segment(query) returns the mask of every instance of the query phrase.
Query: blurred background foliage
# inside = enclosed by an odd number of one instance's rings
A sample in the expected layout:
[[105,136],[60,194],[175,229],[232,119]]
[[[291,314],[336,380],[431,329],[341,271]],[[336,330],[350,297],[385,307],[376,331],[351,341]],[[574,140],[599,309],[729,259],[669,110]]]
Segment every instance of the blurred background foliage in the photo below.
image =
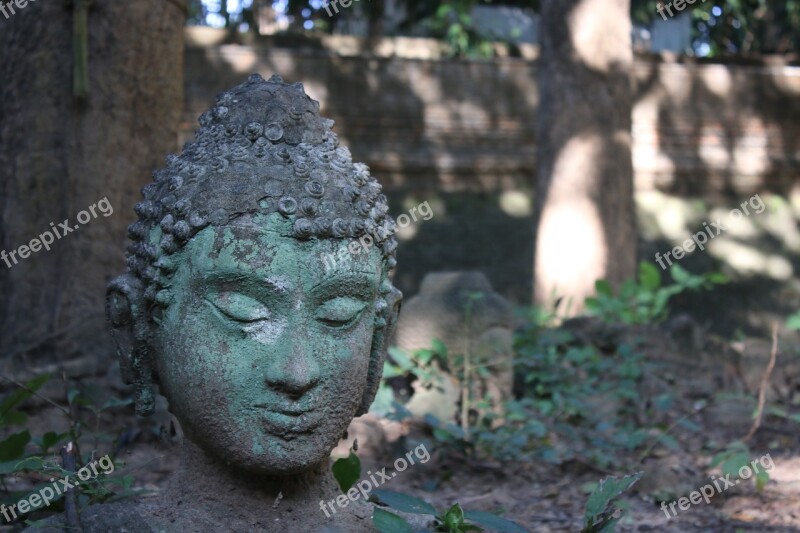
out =
[[[257,10],[274,10],[275,16],[286,22],[288,32],[351,33],[346,21],[356,18],[366,22],[367,36],[374,37],[408,35],[436,38],[448,42],[453,55],[465,57],[490,57],[494,54],[490,43],[505,40],[481,30],[475,22],[474,7],[484,5],[501,6],[525,9],[536,15],[539,11],[539,0],[453,0],[447,1],[415,0],[356,0],[347,8],[337,6],[338,12],[325,0],[191,0],[188,24],[221,27],[244,33],[256,31]],[[796,50],[800,41],[800,0],[729,0],[725,1],[698,1],[686,5],[684,12],[672,11],[676,16],[687,13],[691,19],[692,45],[688,53],[701,57],[714,57],[749,54],[781,54]],[[631,0],[631,16],[637,32],[645,32],[663,17],[657,9],[662,0]],[[385,24],[390,13],[393,24]]]

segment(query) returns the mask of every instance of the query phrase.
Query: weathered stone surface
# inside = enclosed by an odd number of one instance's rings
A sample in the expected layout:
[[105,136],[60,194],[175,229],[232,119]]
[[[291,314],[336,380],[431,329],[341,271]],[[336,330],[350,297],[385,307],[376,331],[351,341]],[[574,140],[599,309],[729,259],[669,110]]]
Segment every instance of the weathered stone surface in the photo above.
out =
[[[469,351],[473,366],[485,365],[490,375],[483,379],[474,374],[470,397],[474,400],[488,395],[496,405],[511,396],[513,381],[513,318],[511,305],[506,299],[494,292],[486,276],[478,271],[429,273],[422,282],[420,293],[408,300],[398,324],[396,342],[399,347],[408,351],[430,348],[434,339],[439,339],[447,346],[451,369],[456,356],[462,356]],[[450,420],[454,418],[459,397],[459,383],[446,380],[437,387],[425,389],[418,387],[406,407],[416,415],[433,414],[442,420]]]
[[124,379],[134,384],[137,414],[152,414],[154,404],[153,385],[158,382],[185,434],[181,467],[158,500],[118,514],[103,505],[89,512],[96,531],[149,527],[156,531],[371,531],[371,505],[354,501],[336,510],[323,510],[323,503],[342,496],[330,470],[329,455],[355,416],[366,412],[378,387],[388,340],[396,322],[401,296],[391,283],[396,242],[390,235],[365,252],[340,257],[333,269],[325,268],[324,258],[367,232],[393,234],[385,196],[365,165],[354,163],[331,130],[332,122],[318,116],[318,104],[307,96],[300,84],[287,85],[278,76],[266,81],[254,74],[244,83],[220,95],[214,108],[200,117],[201,129],[179,156],[168,156],[167,164],[143,190],[144,200],[135,206],[139,220],[129,227],[128,272],[114,280],[108,288],[107,307]]

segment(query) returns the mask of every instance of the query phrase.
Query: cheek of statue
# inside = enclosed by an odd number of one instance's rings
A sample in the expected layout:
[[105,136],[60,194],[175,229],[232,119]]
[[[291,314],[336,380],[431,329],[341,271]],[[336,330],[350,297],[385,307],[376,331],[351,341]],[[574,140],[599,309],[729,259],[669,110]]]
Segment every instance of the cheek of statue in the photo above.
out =
[[299,472],[326,460],[360,405],[366,385],[374,325],[374,307],[377,288],[377,255],[324,280],[319,277],[324,270],[313,263],[332,245],[323,242],[303,243],[290,238],[278,239],[273,235],[251,238],[234,232],[209,229],[198,235],[186,249],[184,265],[174,275],[172,288],[177,297],[161,319],[158,372],[172,409],[190,439],[215,455],[242,469],[275,474]]

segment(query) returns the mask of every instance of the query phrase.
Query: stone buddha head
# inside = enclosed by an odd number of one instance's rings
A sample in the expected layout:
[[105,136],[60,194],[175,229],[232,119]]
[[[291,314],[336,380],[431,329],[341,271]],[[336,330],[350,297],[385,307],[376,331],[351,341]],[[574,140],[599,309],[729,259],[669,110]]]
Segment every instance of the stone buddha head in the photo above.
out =
[[[352,162],[349,150],[339,146],[330,120],[319,117],[319,104],[306,95],[301,84],[285,84],[277,75],[267,81],[253,74],[246,82],[219,96],[213,109],[202,115],[195,141],[187,144],[180,155],[168,155],[166,164],[142,190],[143,200],[135,206],[138,220],[130,226],[126,273],[110,282],[106,306],[124,378],[134,385],[137,415],[151,414],[154,407],[153,383],[158,383],[187,438],[207,453],[246,471],[275,475],[294,474],[323,463],[354,417],[366,412],[377,391],[389,338],[397,317],[402,296],[391,283],[397,245],[385,195],[365,165]],[[325,257],[367,234],[389,235],[366,251],[338,256],[333,269],[325,267]]]

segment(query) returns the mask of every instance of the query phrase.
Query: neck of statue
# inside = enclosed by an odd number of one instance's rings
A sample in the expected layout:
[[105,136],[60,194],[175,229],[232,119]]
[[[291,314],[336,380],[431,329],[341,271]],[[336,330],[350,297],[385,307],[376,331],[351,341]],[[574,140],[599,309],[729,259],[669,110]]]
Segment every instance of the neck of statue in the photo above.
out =
[[273,516],[277,517],[290,509],[293,514],[319,515],[320,519],[324,519],[319,502],[333,500],[340,492],[327,460],[299,474],[280,476],[259,475],[234,469],[219,459],[208,454],[188,439],[184,439],[180,466],[163,494],[166,502],[181,502],[196,509],[201,509],[206,516],[220,523],[229,523],[239,517],[248,521],[255,514],[262,520]]

